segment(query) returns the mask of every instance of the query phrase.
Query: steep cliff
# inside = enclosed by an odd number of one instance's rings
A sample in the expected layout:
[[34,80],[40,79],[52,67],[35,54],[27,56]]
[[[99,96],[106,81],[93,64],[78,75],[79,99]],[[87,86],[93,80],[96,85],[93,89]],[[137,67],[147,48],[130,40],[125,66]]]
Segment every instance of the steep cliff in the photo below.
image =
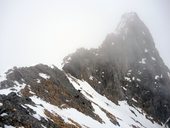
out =
[[139,18],[136,13],[128,13],[123,15],[121,21],[118,26],[115,32],[108,35],[101,46],[97,49],[92,49],[88,50],[83,48],[78,50],[74,53],[68,56],[64,60],[64,66],[63,68],[65,72],[69,73],[79,79],[82,79],[88,82],[95,89],[100,93],[105,96],[109,99],[116,103],[120,100],[126,100],[130,103],[142,108],[144,110],[149,114],[151,114],[156,120],[160,120],[165,121],[170,115],[170,76],[170,72],[159,55],[151,35],[148,29],[143,22]]

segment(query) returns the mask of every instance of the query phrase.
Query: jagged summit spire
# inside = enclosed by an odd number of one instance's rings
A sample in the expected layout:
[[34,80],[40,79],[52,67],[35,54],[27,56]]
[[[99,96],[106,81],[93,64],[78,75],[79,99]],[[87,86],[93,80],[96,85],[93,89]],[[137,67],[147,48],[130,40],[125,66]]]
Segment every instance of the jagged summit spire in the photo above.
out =
[[131,19],[136,18],[140,19],[139,18],[136,12],[129,12],[124,14],[123,13],[122,18],[130,18]]
[[116,29],[116,31],[120,31],[124,28],[130,26],[127,24],[132,23],[142,23],[142,22],[138,16],[136,12],[131,12],[123,14],[119,23]]
[[134,48],[130,46],[136,46],[140,49],[146,47],[149,49],[151,49],[155,48],[154,40],[153,39],[151,34],[149,30],[142,20],[138,17],[137,13],[133,12],[131,12],[123,14],[119,23],[115,30],[106,37],[102,45],[102,46],[106,44],[106,45],[114,42],[114,44],[118,44],[123,43],[122,45],[130,47],[134,49]]

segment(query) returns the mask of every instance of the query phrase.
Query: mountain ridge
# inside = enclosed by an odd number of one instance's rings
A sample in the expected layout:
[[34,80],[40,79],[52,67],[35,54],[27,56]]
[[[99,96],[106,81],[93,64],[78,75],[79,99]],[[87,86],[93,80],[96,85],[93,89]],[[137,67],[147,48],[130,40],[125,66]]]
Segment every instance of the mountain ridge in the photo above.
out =
[[[151,91],[151,96],[160,95],[167,97],[169,96],[170,87],[169,86],[169,69],[164,63],[155,47],[153,39],[149,31],[143,22],[139,18],[136,13],[129,13],[122,16],[122,20],[116,30],[116,33],[112,33],[108,35],[99,49],[95,49],[89,50],[81,49],[74,54],[68,57],[72,58],[69,64],[68,60],[63,69],[67,72],[72,73],[72,75],[80,79],[84,79],[93,85],[89,78],[93,74],[99,79],[104,82],[103,88],[95,88],[99,93],[103,93],[105,94],[111,91],[112,95],[108,94],[108,95],[112,101],[123,98],[121,86],[124,84],[127,84],[123,86],[126,87],[129,83],[131,90],[136,90],[133,92],[127,92],[132,94],[130,98],[128,93],[129,100],[133,97],[137,97],[143,100],[141,104],[145,104],[147,97],[144,94],[138,97],[139,94],[133,94],[139,89],[134,89],[133,86],[140,87],[147,90]],[[157,102],[152,100],[148,102],[151,106]],[[75,64],[77,67],[81,67],[78,71],[73,69]],[[91,74],[89,75],[89,70],[86,69],[86,67],[90,67],[92,66],[91,70]],[[93,68],[98,68],[97,71],[100,70],[98,74]],[[162,99],[158,96],[160,103]],[[168,116],[164,118],[168,118],[169,114],[166,114]],[[162,113],[161,111],[157,116]],[[81,66],[85,64],[87,66]],[[169,102],[168,98],[166,102]],[[169,109],[167,109],[168,113],[169,113]],[[152,110],[155,111],[160,111],[158,110]],[[111,88],[115,87],[115,89]],[[116,72],[116,74],[113,73]],[[117,99],[114,98],[117,97]]]
[[[40,64],[34,66],[18,68],[16,67],[7,71],[0,83],[0,127],[34,128],[40,128],[49,127],[56,128],[60,127],[62,128],[73,127],[84,128],[89,127],[94,128],[98,127],[133,128],[148,128],[152,127],[157,128],[161,128],[170,126],[170,123],[168,119],[170,116],[170,102],[169,98],[170,94],[170,71],[161,58],[156,48],[152,37],[148,29],[145,25],[135,13],[127,13],[122,16],[120,23],[116,29],[116,32],[109,34],[99,48],[89,50],[82,48],[78,49],[75,53],[70,54],[63,59],[63,70],[58,69],[57,67]],[[166,126],[162,126],[164,122],[166,122]]]

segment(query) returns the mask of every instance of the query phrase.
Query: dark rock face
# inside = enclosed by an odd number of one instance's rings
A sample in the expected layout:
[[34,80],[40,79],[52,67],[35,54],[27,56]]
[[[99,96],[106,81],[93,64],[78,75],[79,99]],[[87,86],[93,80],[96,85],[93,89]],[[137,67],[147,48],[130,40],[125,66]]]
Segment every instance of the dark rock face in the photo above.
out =
[[[169,69],[166,67],[157,50],[151,35],[148,29],[135,13],[129,13],[122,16],[122,19],[115,32],[108,35],[101,46],[97,49],[93,49],[87,50],[82,48],[78,50],[74,53],[64,58],[64,65],[63,70],[79,79],[83,79],[92,85],[94,89],[116,103],[119,100],[124,99],[128,100],[129,104],[133,104],[142,108],[149,114],[153,116],[156,120],[165,122],[170,115],[170,84]],[[133,99],[138,100],[135,103]]]
[[[0,107],[0,127],[5,128],[5,125],[10,126],[14,126],[18,128],[18,127],[23,128],[21,127],[28,128],[41,128],[45,127],[52,128],[59,128],[61,127],[61,123],[59,124],[57,124],[53,122],[50,120],[46,120],[43,118],[40,119],[42,120],[39,120],[31,115],[37,113],[28,107],[24,106],[24,104],[28,104],[35,105],[35,103],[28,97],[20,97],[15,93],[12,92],[6,96],[5,95],[1,95],[0,98],[0,103],[4,104],[1,106]],[[65,128],[71,128],[69,127],[75,128],[74,126],[65,124],[64,125],[64,121],[60,119],[63,124],[62,126]]]
[[25,104],[25,103],[29,104],[33,104],[34,103],[30,99],[26,97],[22,97],[22,98],[16,95],[16,93],[11,92],[8,96],[2,95],[0,97],[0,101],[3,105],[0,108],[0,126],[3,127],[4,127],[4,124],[9,125],[16,126],[20,127],[18,126],[32,127],[39,128],[41,127],[41,123],[36,119],[29,115],[29,113],[33,113],[35,112],[30,109],[26,109],[24,108],[19,104]]
[[[52,68],[46,65],[40,64],[38,65],[32,67],[16,68],[15,68],[7,72],[7,77],[6,75],[7,80],[1,82],[0,87],[2,89],[11,87],[15,92],[15,88],[16,82],[22,86],[26,85],[21,91],[17,93],[13,92],[7,95],[0,95],[0,103],[4,104],[0,108],[0,123],[1,121],[0,126],[4,127],[4,124],[8,125],[17,126],[22,126],[30,128],[42,128],[41,124],[42,124],[47,127],[58,127],[58,122],[54,123],[49,120],[48,121],[42,118],[41,121],[40,121],[33,117],[32,116],[35,112],[27,107],[23,108],[23,104],[27,104],[35,106],[35,105],[29,97],[35,95],[42,99],[46,100],[45,101],[57,106],[61,106],[62,109],[62,103],[66,107],[74,108],[87,115],[95,119],[100,120],[100,118],[91,111],[94,111],[92,106],[91,105],[90,101],[86,100],[79,91],[78,91],[73,87],[64,73],[64,72],[55,67],[55,66]],[[49,76],[49,78],[45,79],[40,74],[42,73],[43,75],[43,73]],[[56,119],[61,121],[59,126],[60,128],[61,122],[64,124],[64,121],[60,119]],[[66,126],[63,125],[63,127],[74,127],[70,125]],[[2,116],[4,117],[1,116],[4,112],[8,115]],[[50,113],[47,111],[46,113],[50,116]]]

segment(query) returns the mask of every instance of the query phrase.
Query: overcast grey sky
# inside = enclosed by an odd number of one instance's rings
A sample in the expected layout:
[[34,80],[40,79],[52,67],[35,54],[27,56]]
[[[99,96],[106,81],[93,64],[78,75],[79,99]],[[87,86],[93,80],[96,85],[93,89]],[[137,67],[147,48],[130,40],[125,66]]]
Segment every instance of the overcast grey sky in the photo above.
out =
[[161,56],[166,64],[170,67],[170,53],[169,55],[170,47],[170,0],[0,0],[0,69],[0,73],[1,73],[14,66],[27,66],[34,65],[40,63],[60,65],[62,61],[63,57],[70,53],[75,51],[78,47],[87,47],[85,48],[97,47],[101,44],[107,34],[113,32],[116,26],[120,20],[121,15],[126,12],[135,11],[148,27],[149,27]]

